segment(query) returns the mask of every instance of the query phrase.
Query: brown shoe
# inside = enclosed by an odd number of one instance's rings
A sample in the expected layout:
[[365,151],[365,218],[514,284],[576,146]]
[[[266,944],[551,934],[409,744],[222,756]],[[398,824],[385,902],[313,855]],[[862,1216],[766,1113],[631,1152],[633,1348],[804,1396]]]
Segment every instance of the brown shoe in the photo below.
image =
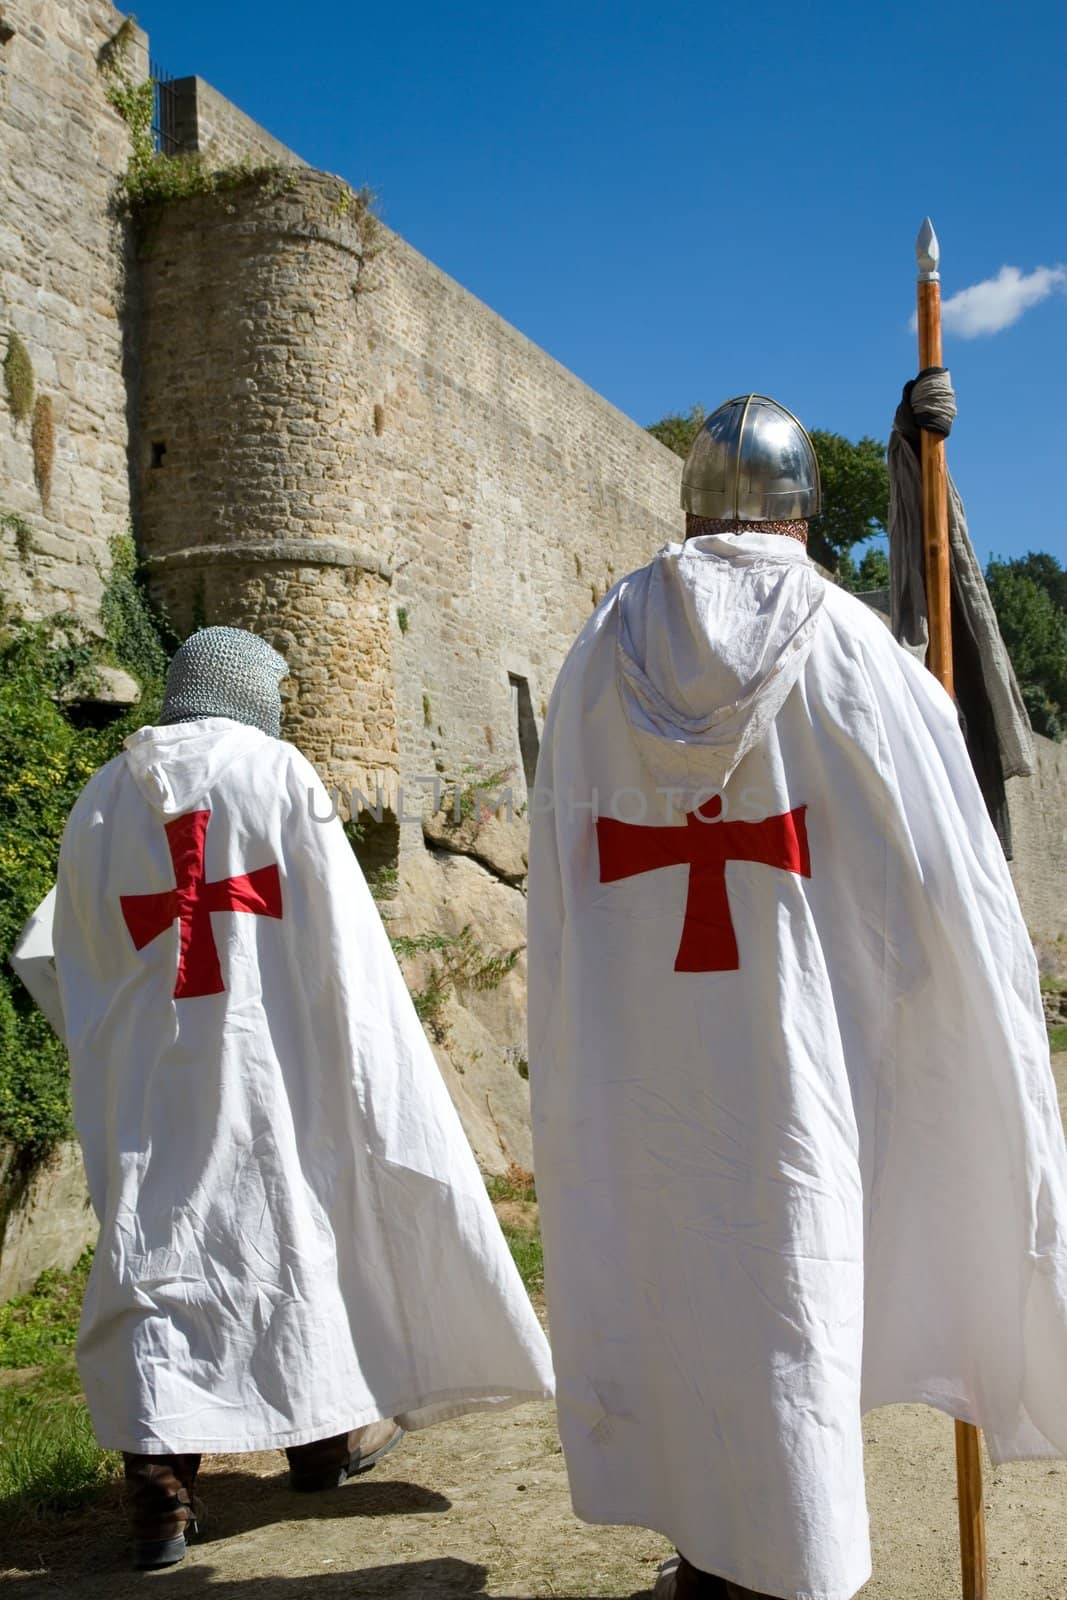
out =
[[664,1562],[660,1568],[654,1591],[654,1600],[775,1600],[775,1598],[749,1590],[720,1577],[701,1571],[678,1554]]
[[300,1446],[289,1447],[286,1452],[290,1467],[290,1487],[297,1492],[317,1492],[341,1486],[352,1477],[370,1470],[401,1441],[404,1431],[391,1418],[352,1431]]
[[134,1566],[142,1570],[174,1565],[186,1557],[186,1541],[198,1532],[197,1513],[193,1498],[193,1489],[200,1462],[200,1455],[152,1456],[124,1453],[126,1501],[130,1509],[135,1544]]

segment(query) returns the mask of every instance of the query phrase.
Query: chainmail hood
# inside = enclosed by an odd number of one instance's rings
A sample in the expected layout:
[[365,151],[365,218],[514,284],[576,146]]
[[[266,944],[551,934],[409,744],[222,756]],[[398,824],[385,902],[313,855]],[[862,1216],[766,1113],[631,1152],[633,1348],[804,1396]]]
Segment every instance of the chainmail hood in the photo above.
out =
[[173,724],[208,717],[223,717],[252,726],[273,737],[279,737],[281,709],[280,680],[289,674],[286,660],[262,639],[248,631],[216,625],[199,631],[186,640],[172,659],[168,670],[160,724]]

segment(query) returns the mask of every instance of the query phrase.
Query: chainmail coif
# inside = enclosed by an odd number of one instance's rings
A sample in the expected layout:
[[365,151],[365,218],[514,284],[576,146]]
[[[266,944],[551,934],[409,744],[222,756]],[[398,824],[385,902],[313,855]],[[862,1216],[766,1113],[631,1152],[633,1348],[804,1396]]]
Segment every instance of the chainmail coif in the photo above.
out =
[[244,630],[216,625],[196,632],[180,647],[169,665],[160,723],[170,724],[220,716],[252,726],[279,738],[281,710],[280,683],[289,670],[285,659],[261,638]]

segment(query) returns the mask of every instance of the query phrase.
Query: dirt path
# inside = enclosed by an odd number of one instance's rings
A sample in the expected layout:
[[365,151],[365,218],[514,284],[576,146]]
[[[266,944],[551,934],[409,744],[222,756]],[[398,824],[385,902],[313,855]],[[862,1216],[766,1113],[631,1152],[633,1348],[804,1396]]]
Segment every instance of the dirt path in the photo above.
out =
[[[205,1536],[180,1568],[144,1578],[126,1571],[122,1514],[115,1495],[92,1521],[73,1522],[57,1541],[54,1522],[37,1538],[26,1528],[5,1544],[16,1567],[0,1579],[5,1595],[122,1600],[165,1585],[167,1600],[210,1594],[213,1600],[335,1600],[356,1595],[402,1600],[473,1595],[529,1600],[533,1597],[627,1597],[647,1592],[667,1544],[642,1530],[589,1529],[572,1518],[551,1407],[533,1406],[495,1418],[478,1416],[407,1439],[378,1471],[326,1497],[294,1497],[287,1491],[279,1454],[210,1459],[201,1483],[209,1517]],[[958,1600],[952,1431],[950,1421],[921,1407],[891,1407],[868,1418],[868,1474],[876,1571],[863,1600]],[[1067,1593],[1067,1464],[1030,1464],[1003,1469],[987,1477],[992,1593],[996,1600],[1063,1600]]]
[[[641,1530],[588,1529],[572,1517],[551,1407],[529,1406],[508,1414],[470,1418],[408,1438],[376,1472],[326,1497],[293,1497],[286,1487],[281,1455],[208,1458],[201,1480],[207,1515],[206,1536],[180,1568],[143,1578],[126,1571],[124,1523],[116,1492],[91,1517],[3,1533],[3,1591],[20,1599],[63,1595],[66,1600],[126,1600],[151,1585],[165,1587],[167,1600],[210,1594],[211,1600],[338,1600],[342,1596],[383,1596],[386,1600],[482,1595],[498,1600],[595,1596],[623,1599],[648,1592],[666,1542]],[[867,1457],[875,1572],[863,1600],[957,1600],[959,1592],[955,1516],[953,1439],[951,1421],[923,1407],[889,1407],[867,1418]],[[1064,1600],[1067,1595],[1067,1463],[1050,1462],[986,1470],[992,1600]],[[1067,1056],[1057,1059],[1061,1095],[1067,1100]]]

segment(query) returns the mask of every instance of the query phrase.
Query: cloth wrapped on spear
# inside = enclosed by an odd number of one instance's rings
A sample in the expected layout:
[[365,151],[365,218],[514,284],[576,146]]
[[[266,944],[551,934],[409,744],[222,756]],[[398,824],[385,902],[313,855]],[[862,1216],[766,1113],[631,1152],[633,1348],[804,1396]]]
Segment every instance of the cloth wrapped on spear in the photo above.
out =
[[[1008,860],[1012,857],[1011,827],[1005,785],[1008,777],[1029,775],[1034,769],[1033,736],[1020,689],[970,537],[964,505],[951,475],[947,475],[949,560],[951,583],[951,653],[954,691],[968,750],[991,819]],[[939,366],[924,370],[906,384],[895,416],[888,449],[890,488],[889,521],[891,626],[897,640],[921,660],[925,660],[930,642],[924,563],[920,442],[923,430],[941,439],[948,437],[957,409],[949,371]]]

